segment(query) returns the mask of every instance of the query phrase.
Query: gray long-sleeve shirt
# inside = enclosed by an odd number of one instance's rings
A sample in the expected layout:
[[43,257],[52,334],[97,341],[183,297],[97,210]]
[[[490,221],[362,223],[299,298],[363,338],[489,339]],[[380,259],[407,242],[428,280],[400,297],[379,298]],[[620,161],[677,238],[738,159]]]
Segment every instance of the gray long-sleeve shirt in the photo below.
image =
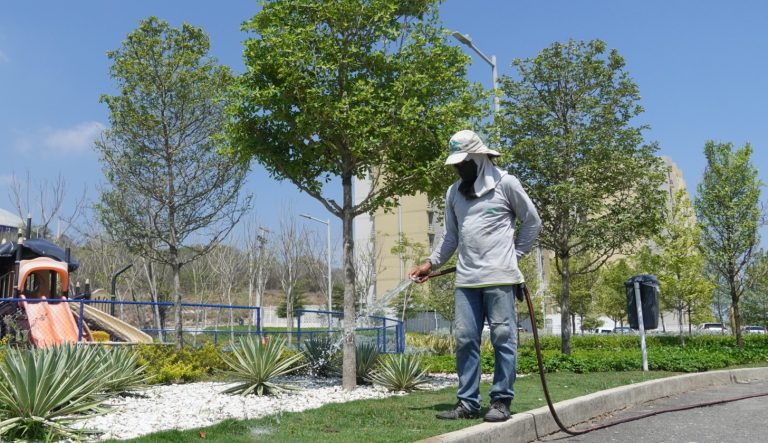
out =
[[[517,178],[507,173],[493,190],[478,198],[468,200],[458,192],[459,181],[449,187],[446,195],[444,233],[429,258],[434,271],[444,265],[458,248],[456,279],[456,287],[477,287],[512,284],[523,282],[524,278],[518,267],[518,258],[530,251],[541,229],[541,223],[538,212]],[[515,220],[521,220],[519,231],[515,239]]]

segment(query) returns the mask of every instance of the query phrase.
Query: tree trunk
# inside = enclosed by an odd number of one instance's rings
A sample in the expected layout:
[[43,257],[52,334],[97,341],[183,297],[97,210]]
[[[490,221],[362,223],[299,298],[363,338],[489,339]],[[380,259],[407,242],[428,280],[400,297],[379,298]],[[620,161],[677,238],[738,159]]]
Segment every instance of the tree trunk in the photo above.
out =
[[343,207],[342,216],[344,276],[344,301],[343,334],[343,350],[342,385],[344,390],[353,390],[356,386],[356,354],[355,331],[356,324],[355,297],[354,244],[353,234],[352,191],[352,180],[350,176],[342,178],[343,192]]
[[736,335],[736,344],[739,349],[743,349],[744,345],[743,335],[741,329],[741,315],[739,305],[739,295],[736,288],[734,284],[732,284],[730,290],[731,296],[734,325],[734,331]]
[[183,337],[182,332],[183,328],[182,319],[182,294],[180,280],[180,271],[181,267],[175,257],[173,260],[172,269],[174,285],[175,313],[175,343],[177,348],[180,349],[183,347]]
[[571,333],[569,297],[569,257],[567,256],[561,258],[562,265],[561,282],[561,352],[566,355],[570,355],[571,351]]
[[147,261],[146,259],[142,259],[144,264],[144,268],[150,290],[150,295],[153,303],[152,307],[155,319],[158,337],[163,342],[165,337],[163,329],[163,324],[159,304],[159,296],[152,266],[152,263]]

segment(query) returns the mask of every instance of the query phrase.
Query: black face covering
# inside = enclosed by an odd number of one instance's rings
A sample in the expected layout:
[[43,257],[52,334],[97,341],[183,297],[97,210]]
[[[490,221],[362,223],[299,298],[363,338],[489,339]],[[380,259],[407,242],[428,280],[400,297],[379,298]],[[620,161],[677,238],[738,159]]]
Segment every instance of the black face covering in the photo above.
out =
[[477,197],[474,191],[474,182],[476,181],[478,173],[478,167],[474,160],[467,160],[455,165],[454,166],[458,174],[461,178],[462,182],[459,186],[459,192],[468,199],[476,198]]

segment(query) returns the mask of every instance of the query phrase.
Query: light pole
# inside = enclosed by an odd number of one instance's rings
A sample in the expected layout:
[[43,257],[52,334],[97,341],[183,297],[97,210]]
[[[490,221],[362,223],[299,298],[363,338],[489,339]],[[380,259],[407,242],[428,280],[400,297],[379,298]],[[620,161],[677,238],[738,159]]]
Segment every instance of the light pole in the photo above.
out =
[[497,71],[496,56],[493,55],[489,58],[476,46],[471,38],[468,34],[462,34],[458,32],[453,32],[452,35],[461,43],[469,47],[491,66],[492,70],[492,78],[494,93],[494,110],[495,114],[498,114],[500,110],[500,106],[498,94],[498,76]]
[[332,296],[331,263],[331,242],[330,223],[330,219],[325,221],[311,216],[306,214],[300,214],[300,216],[314,221],[320,223],[325,224],[327,228],[327,261],[328,297],[328,312],[329,330],[331,327]]
[[259,226],[258,228],[260,232],[257,236],[257,240],[259,243],[259,254],[257,264],[257,302],[256,304],[259,308],[259,310],[253,312],[252,323],[257,326],[257,333],[261,334],[261,322],[257,321],[257,311],[259,316],[263,317],[262,305],[262,301],[265,284],[263,272],[264,268],[265,254],[265,246],[267,242],[266,234],[271,233],[269,229]]

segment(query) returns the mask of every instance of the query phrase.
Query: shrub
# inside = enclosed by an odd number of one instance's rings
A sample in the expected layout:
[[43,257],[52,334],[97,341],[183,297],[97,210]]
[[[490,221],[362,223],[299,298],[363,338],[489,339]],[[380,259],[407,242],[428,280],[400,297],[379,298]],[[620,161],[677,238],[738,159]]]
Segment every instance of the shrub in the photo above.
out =
[[243,396],[253,393],[259,396],[295,389],[289,386],[275,383],[275,378],[289,373],[294,370],[292,365],[302,357],[299,353],[288,357],[284,352],[285,348],[284,339],[269,339],[265,344],[260,340],[248,337],[240,340],[240,346],[234,349],[231,355],[222,355],[223,360],[231,369],[231,373],[239,383],[223,392],[228,393],[238,393]]
[[40,350],[7,350],[4,368],[0,366],[0,428],[0,434],[6,439],[39,440],[43,439],[76,438],[82,431],[71,428],[72,422],[100,412],[99,405],[104,399],[98,393],[104,390],[108,380],[116,373],[108,368],[99,369],[104,363],[105,356],[96,348],[70,346],[66,345]]
[[421,369],[421,361],[418,356],[403,354],[395,355],[389,354],[383,361],[377,370],[370,375],[368,380],[373,383],[381,386],[391,391],[404,391],[409,392],[418,389],[419,386],[427,382],[426,377],[428,369]]
[[105,391],[117,393],[131,391],[143,387],[149,379],[145,372],[147,365],[139,365],[137,351],[126,347],[115,347],[113,348],[101,348],[100,351],[104,356],[101,371],[106,371],[113,373],[106,381]]
[[154,383],[173,383],[197,381],[218,371],[226,369],[226,366],[220,356],[220,351],[212,343],[206,343],[197,348],[189,346],[178,350],[172,345],[161,345],[155,344],[139,345],[137,349],[138,356],[137,361],[139,366],[146,366],[146,374]]
[[358,384],[369,384],[368,379],[374,370],[378,363],[380,354],[375,344],[367,343],[362,343],[357,345],[356,350],[356,380]]
[[313,376],[324,377],[338,376],[340,374],[341,358],[341,353],[339,348],[336,344],[336,340],[334,340],[329,336],[316,336],[304,342],[302,351],[309,374]]
[[455,341],[452,335],[436,334],[424,334],[406,333],[406,346],[408,353],[417,354],[424,354],[443,355],[452,354],[454,351]]
[[451,355],[426,355],[422,357],[422,364],[429,368],[430,373],[456,373],[456,363],[455,356]]
[[91,331],[91,336],[94,342],[108,342],[112,339],[111,338],[108,332],[104,331],[97,330],[95,331]]

